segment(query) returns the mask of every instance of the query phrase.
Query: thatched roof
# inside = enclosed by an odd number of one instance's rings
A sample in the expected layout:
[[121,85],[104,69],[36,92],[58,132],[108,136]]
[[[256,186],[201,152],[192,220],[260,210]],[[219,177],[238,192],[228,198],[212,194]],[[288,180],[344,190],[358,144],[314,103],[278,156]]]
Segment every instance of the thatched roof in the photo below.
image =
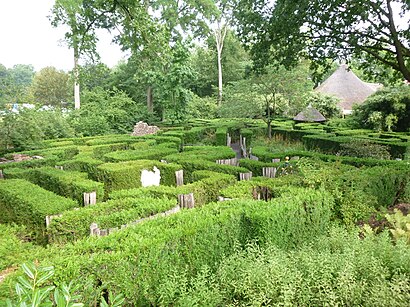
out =
[[341,65],[330,77],[315,89],[315,91],[335,96],[340,99],[339,107],[340,107],[344,110],[344,114],[346,110],[352,110],[352,106],[356,103],[360,104],[369,96],[379,89],[383,85],[374,83],[368,83],[364,82],[357,77],[352,71],[348,69],[346,65]]
[[322,122],[326,121],[326,118],[316,109],[309,105],[307,108],[295,116],[293,120],[303,122]]

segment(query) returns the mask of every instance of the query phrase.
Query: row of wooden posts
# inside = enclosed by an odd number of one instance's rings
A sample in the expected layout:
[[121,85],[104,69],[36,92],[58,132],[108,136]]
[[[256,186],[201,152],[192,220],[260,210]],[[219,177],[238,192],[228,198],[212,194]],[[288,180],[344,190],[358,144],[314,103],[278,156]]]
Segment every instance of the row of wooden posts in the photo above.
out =
[[106,229],[100,229],[97,223],[92,223],[90,226],[90,236],[105,236],[118,231],[122,229],[124,229],[130,226],[138,224],[144,221],[151,220],[159,217],[168,216],[176,213],[180,211],[181,209],[180,205],[177,205],[177,206],[169,210],[144,218],[139,219],[131,222],[127,224],[124,224],[119,227],[115,227]]
[[195,201],[193,192],[188,194],[178,194],[178,205],[170,210],[153,215],[133,221],[128,224],[124,224],[119,227],[110,228],[106,229],[100,229],[96,223],[92,223],[90,226],[90,236],[105,236],[109,234],[113,233],[121,229],[127,228],[129,226],[138,224],[144,221],[154,219],[158,217],[168,216],[174,214],[178,212],[183,208],[190,209],[195,207]]

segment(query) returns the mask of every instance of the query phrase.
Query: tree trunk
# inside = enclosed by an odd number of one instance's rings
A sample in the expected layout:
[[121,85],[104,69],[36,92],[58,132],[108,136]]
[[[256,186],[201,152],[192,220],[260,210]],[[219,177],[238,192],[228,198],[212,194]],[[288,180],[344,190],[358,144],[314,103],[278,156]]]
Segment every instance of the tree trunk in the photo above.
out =
[[153,90],[152,86],[148,86],[147,91],[147,108],[149,113],[153,113],[154,112],[153,95]]
[[220,106],[222,102],[223,88],[223,76],[222,71],[221,54],[222,50],[218,50],[217,52],[218,70],[218,93],[217,97],[218,105]]
[[222,26],[221,28],[220,23],[221,22],[218,22],[218,26],[214,33],[216,41],[217,52],[218,72],[218,94],[217,99],[218,105],[221,105],[222,101],[223,87],[223,81],[222,62],[222,53],[224,42],[225,37],[226,37],[228,25],[227,23]]
[[80,93],[79,74],[79,69],[78,62],[79,58],[78,53],[78,47],[75,47],[74,50],[74,70],[73,68],[74,76],[74,97],[75,109],[80,109]]

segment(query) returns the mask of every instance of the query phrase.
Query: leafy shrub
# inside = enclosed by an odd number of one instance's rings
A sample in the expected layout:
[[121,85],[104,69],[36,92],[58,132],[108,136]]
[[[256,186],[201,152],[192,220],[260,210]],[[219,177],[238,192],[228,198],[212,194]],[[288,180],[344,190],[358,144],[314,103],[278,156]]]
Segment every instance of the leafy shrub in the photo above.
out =
[[395,210],[394,214],[388,214],[387,213],[386,218],[393,228],[390,231],[393,237],[396,241],[402,239],[408,244],[410,245],[410,216],[409,214],[405,216],[402,212],[396,209]]
[[193,95],[192,99],[188,102],[187,107],[187,117],[189,118],[193,118],[198,119],[196,118],[212,119],[217,117],[217,112],[218,108],[217,106],[216,99],[213,97],[201,97],[194,95]]
[[384,88],[372,95],[362,104],[358,106],[354,110],[353,116],[355,117],[356,121],[360,123],[361,126],[376,130],[393,131],[409,131],[410,127],[410,90],[409,86],[400,86],[398,87]]
[[41,253],[42,249],[41,247],[34,245],[30,242],[25,242],[25,234],[27,230],[24,226],[0,224],[0,272],[6,269],[28,260],[33,260],[41,255],[38,254]]
[[192,305],[204,302],[212,306],[285,305],[308,306],[327,304],[334,306],[339,305],[362,306],[406,306],[409,298],[409,283],[410,279],[408,247],[401,245],[393,245],[385,235],[380,237],[370,236],[361,241],[355,233],[350,233],[340,228],[335,228],[328,234],[321,235],[317,241],[307,244],[296,250],[285,251],[274,246],[262,248],[254,244],[225,258],[215,271],[206,266],[197,271],[194,278],[189,278],[188,270],[175,272],[163,281],[160,287],[162,292],[161,303],[165,305]]
[[63,171],[53,168],[39,168],[28,171],[26,179],[42,187],[59,195],[76,200],[79,204],[83,204],[83,194],[96,191],[97,201],[102,201],[104,194],[104,188],[102,183],[91,180],[87,178],[87,174],[85,173],[70,171]]
[[387,159],[390,159],[390,155],[389,151],[387,147],[383,145],[371,143],[370,141],[364,140],[353,140],[348,143],[344,143],[340,144],[340,149],[337,154],[343,156],[352,156],[362,158]]
[[339,99],[334,96],[328,95],[318,92],[311,91],[304,97],[306,105],[310,105],[315,108],[327,119],[334,117],[340,117],[342,113],[341,107],[338,107]]
[[65,210],[73,208],[77,206],[77,202],[65,198],[57,195],[27,181],[20,179],[0,180],[0,208],[2,213],[0,217],[0,222],[5,223],[16,223],[26,225],[29,231],[33,231],[35,238],[45,241],[45,217],[48,215],[59,214]]
[[141,187],[141,170],[152,170],[155,165],[160,171],[161,175],[161,179],[160,183],[166,185],[176,185],[175,171],[182,169],[181,165],[169,163],[169,164],[147,160],[137,160],[135,161],[129,161],[114,163],[106,163],[101,165],[96,168],[96,172],[94,175],[97,181],[103,182],[107,196],[111,191],[123,189]]
[[124,224],[128,224],[141,218],[148,217],[154,214],[168,210],[176,206],[176,201],[164,198],[156,199],[145,197],[140,199],[132,198],[127,198],[112,200],[92,206],[83,207],[78,210],[65,212],[62,217],[54,218],[51,222],[48,231],[50,240],[55,243],[66,243],[90,236],[90,227],[91,223],[97,223],[101,229],[106,229],[115,227],[119,227]]

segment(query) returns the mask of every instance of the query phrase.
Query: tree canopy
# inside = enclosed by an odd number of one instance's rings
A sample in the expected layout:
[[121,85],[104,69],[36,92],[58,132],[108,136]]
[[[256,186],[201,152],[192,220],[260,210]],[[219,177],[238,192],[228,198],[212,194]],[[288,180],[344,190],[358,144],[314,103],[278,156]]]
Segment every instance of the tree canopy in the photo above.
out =
[[276,59],[288,66],[294,64],[300,56],[305,56],[312,60],[314,69],[321,65],[329,66],[329,60],[350,61],[353,57],[360,60],[364,67],[376,63],[381,64],[392,69],[403,78],[410,81],[410,24],[407,19],[410,11],[410,3],[406,0],[307,0],[296,1],[288,0],[278,0],[274,2],[267,0],[239,0],[238,8],[235,12],[239,32],[242,39],[248,46],[257,66],[261,67]]

